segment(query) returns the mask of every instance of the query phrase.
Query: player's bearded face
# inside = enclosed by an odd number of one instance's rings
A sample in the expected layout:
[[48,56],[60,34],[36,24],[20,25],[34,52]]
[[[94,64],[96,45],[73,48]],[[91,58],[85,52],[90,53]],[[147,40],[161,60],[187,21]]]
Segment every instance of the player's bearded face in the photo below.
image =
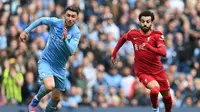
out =
[[65,21],[65,25],[68,27],[71,26],[78,20],[78,16],[76,12],[68,10],[68,12],[67,10],[64,17]]
[[149,16],[142,16],[140,22],[140,27],[141,29],[144,33],[148,32],[151,28],[152,24],[151,17]]

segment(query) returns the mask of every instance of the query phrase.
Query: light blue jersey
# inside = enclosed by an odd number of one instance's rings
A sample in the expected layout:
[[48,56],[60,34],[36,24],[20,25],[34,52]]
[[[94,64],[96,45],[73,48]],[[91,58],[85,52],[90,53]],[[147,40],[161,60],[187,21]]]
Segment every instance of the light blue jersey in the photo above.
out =
[[57,89],[62,90],[66,88],[62,86],[65,85],[67,72],[66,71],[66,64],[68,60],[69,56],[73,55],[77,47],[81,36],[80,31],[77,25],[75,24],[69,28],[67,28],[67,37],[64,42],[62,39],[62,35],[64,30],[64,20],[53,17],[43,17],[39,19],[38,19],[34,22],[28,27],[25,30],[26,33],[29,33],[31,30],[40,25],[48,25],[50,29],[48,41],[41,55],[40,59],[38,63],[38,69],[40,76],[41,80],[42,79],[46,77],[54,75],[56,86]]

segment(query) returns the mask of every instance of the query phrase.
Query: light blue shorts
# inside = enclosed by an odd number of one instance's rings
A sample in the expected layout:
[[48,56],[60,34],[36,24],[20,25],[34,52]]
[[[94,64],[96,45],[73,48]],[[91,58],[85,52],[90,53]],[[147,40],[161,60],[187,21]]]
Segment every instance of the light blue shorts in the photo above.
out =
[[67,82],[70,82],[67,80],[66,69],[62,68],[59,68],[50,66],[50,64],[44,60],[39,60],[38,63],[38,68],[39,76],[40,80],[41,80],[48,77],[53,76],[54,78],[55,84],[55,88],[61,91],[66,91],[66,90],[68,86],[66,86]]

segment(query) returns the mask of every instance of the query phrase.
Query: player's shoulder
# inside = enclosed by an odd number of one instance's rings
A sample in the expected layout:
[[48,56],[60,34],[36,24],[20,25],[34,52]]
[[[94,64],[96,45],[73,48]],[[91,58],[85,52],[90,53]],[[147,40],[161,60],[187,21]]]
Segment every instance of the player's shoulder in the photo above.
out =
[[152,34],[156,35],[155,36],[155,37],[160,38],[164,40],[164,36],[162,32],[153,30]]
[[59,21],[62,20],[56,17],[48,17],[52,20],[55,21]]
[[59,20],[60,21],[62,20],[56,17],[44,17],[47,18],[52,22],[50,23],[58,24]]
[[159,36],[162,36],[164,34],[162,32],[155,30],[154,29],[152,33]]
[[77,24],[75,24],[71,27],[73,28],[73,32],[76,33],[80,33],[80,30]]
[[61,28],[59,27],[63,27],[64,21],[65,20],[55,17],[50,17],[51,21],[53,26]]
[[137,29],[132,29],[128,31],[128,34],[135,35],[139,34],[139,30]]
[[62,19],[55,17],[50,17],[50,18],[55,25],[64,24],[64,19]]

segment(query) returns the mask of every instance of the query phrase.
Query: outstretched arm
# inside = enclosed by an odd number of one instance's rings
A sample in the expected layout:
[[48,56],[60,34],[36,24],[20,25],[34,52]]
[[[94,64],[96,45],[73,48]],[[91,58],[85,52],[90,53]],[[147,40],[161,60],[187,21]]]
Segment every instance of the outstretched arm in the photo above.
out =
[[38,19],[35,21],[25,29],[25,31],[27,34],[32,30],[38,26],[41,25],[50,25],[52,23],[52,19],[49,17],[43,17],[39,19]]
[[113,53],[112,54],[112,58],[111,59],[113,64],[116,64],[117,61],[116,60],[117,55],[118,51],[121,47],[126,41],[127,36],[126,38],[127,34],[124,34],[119,40],[117,44],[114,49]]
[[25,42],[26,40],[27,35],[28,37],[28,33],[31,33],[29,32],[38,26],[41,25],[52,25],[50,24],[54,21],[49,17],[43,17],[39,19],[38,19],[35,21],[29,26],[20,34],[20,38],[22,42]]
[[66,39],[64,39],[66,47],[70,55],[70,56],[74,54],[79,42],[81,35],[82,34],[78,33],[74,35],[70,41],[69,41]]

